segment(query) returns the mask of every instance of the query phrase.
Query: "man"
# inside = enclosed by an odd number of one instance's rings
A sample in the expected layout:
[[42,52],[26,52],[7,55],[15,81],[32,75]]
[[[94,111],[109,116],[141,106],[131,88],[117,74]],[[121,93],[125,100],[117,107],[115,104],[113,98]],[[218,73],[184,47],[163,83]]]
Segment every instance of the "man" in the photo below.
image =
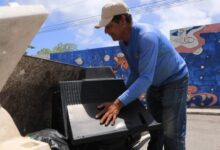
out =
[[96,119],[101,117],[100,123],[107,125],[110,123],[114,124],[117,117],[121,109],[134,100],[139,97],[142,93],[147,92],[147,99],[148,107],[155,119],[163,125],[162,129],[150,132],[151,138],[148,146],[148,150],[162,150],[163,146],[167,150],[185,150],[186,113],[186,101],[188,78],[188,70],[185,62],[171,44],[161,32],[149,25],[143,24],[133,24],[131,15],[129,13],[128,7],[122,2],[112,2],[103,6],[102,10],[101,19],[95,27],[97,28],[104,27],[106,33],[110,35],[114,41],[119,41],[120,48],[125,55],[131,70],[127,83],[127,90],[111,103],[107,103],[101,104],[98,108],[104,108],[96,115]]

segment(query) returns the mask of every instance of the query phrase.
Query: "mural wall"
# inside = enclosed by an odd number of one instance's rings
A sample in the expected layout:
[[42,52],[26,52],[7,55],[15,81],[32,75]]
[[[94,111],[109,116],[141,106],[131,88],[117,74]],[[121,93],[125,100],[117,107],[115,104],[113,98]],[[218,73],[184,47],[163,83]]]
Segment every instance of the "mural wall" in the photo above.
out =
[[111,66],[117,78],[123,78],[126,82],[129,72],[130,72],[129,67],[124,55],[118,46],[114,46],[116,47],[110,47],[100,48],[94,49],[84,50],[69,52],[60,53],[50,54],[50,59],[53,60],[62,62],[75,65],[84,67],[101,66]]
[[[172,30],[170,34],[170,39],[174,46],[181,55],[186,61],[190,72],[190,77],[188,91],[188,99],[187,103],[189,107],[219,107],[220,105],[220,44],[220,24],[213,24],[211,25],[197,26],[188,28]],[[129,72],[129,67],[123,53],[121,52],[119,46],[114,47],[98,48],[97,49],[76,51],[72,52],[60,53],[50,55],[50,59],[67,63],[81,66],[85,67],[96,66],[112,66],[114,72],[118,78],[123,78],[126,80],[130,71]]]
[[189,71],[190,78],[188,90],[188,106],[197,106],[201,107],[206,106],[206,107],[215,106],[220,106],[220,99],[219,101],[220,95],[220,24],[213,24],[211,25],[196,26],[187,28],[172,30],[170,33],[170,39],[177,51],[181,53],[182,57],[186,60],[190,73]]

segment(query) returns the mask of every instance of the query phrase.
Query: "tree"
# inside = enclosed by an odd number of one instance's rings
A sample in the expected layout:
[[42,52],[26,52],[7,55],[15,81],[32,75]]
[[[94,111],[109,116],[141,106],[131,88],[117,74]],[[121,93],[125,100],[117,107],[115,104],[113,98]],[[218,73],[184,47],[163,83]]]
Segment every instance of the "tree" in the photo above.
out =
[[65,52],[72,51],[77,49],[77,45],[73,43],[61,43],[57,44],[53,49],[46,48],[43,48],[39,51],[37,53],[38,57],[40,55],[47,55],[53,53]]
[[72,43],[59,43],[58,45],[53,48],[53,52],[62,52],[73,51],[73,50],[77,49],[77,48],[76,44]]
[[47,55],[51,53],[52,51],[51,50],[47,48],[44,48],[39,51],[37,53],[38,56],[43,55]]

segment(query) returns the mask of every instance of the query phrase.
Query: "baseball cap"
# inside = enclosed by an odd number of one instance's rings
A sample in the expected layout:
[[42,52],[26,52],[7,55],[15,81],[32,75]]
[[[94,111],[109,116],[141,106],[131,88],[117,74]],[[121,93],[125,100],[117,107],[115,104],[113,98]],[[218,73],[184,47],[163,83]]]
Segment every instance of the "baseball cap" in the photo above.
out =
[[102,9],[101,18],[101,19],[95,26],[95,28],[100,28],[105,26],[109,23],[110,23],[114,16],[117,15],[129,13],[129,10],[127,6],[124,2],[110,2],[106,4],[105,4]]

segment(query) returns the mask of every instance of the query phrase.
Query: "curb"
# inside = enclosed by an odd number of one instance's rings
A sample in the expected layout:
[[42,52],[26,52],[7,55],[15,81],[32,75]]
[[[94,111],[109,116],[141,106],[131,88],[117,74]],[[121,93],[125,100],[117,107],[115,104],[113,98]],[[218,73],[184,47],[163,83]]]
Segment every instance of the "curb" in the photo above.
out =
[[187,110],[187,114],[191,114],[202,115],[220,115],[220,109],[204,109],[192,108],[188,108]]

